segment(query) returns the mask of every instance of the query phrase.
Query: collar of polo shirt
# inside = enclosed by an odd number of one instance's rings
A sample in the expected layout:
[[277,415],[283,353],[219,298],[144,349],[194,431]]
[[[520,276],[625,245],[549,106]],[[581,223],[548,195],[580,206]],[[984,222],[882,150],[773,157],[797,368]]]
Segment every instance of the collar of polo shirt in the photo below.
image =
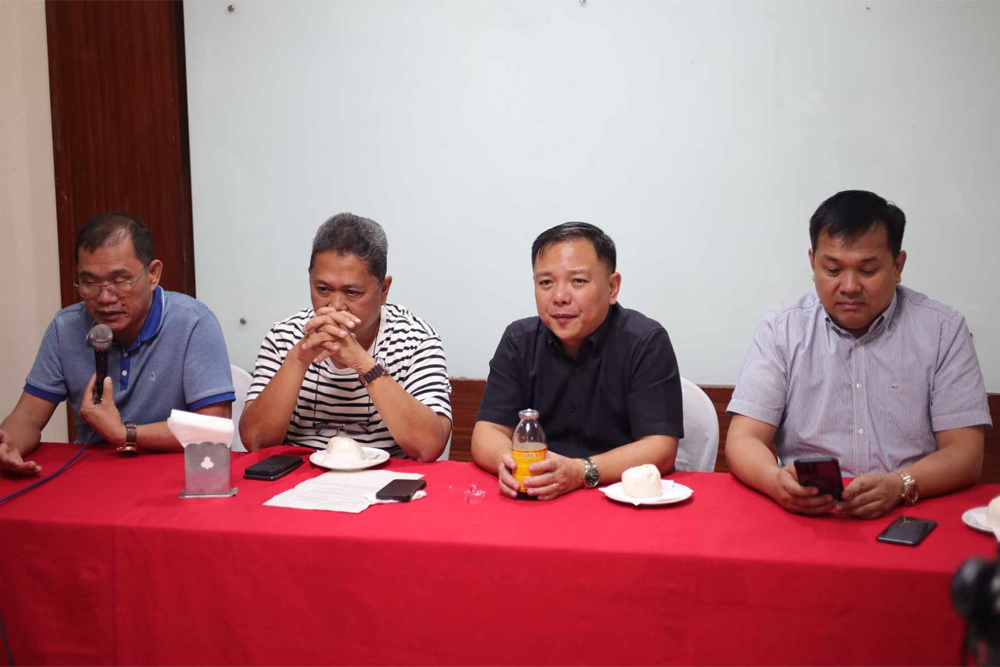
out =
[[[611,324],[614,318],[618,316],[621,306],[617,303],[610,306],[607,316],[600,326],[591,334],[587,338],[581,346],[578,353],[578,358],[580,358],[598,353],[603,347],[611,329]],[[561,340],[550,330],[546,326],[546,339],[548,344],[565,355],[565,352]]]
[[[897,302],[899,295],[898,286],[888,307],[874,320],[865,334],[858,339],[866,337],[884,328],[887,328],[891,322],[897,306]],[[839,333],[853,338],[853,334],[840,327],[824,308],[825,320],[829,326]],[[815,297],[819,299],[818,292]]]

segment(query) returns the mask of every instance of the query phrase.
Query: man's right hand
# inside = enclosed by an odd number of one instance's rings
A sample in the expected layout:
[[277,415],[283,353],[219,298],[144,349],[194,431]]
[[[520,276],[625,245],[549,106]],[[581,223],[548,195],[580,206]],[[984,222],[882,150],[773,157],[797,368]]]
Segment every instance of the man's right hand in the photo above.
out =
[[516,465],[510,453],[504,453],[501,458],[501,462],[498,471],[499,488],[501,493],[506,496],[512,498],[517,498],[518,491],[520,486],[513,474],[516,469]]
[[304,373],[312,363],[321,363],[332,354],[328,348],[334,341],[333,337],[321,330],[305,334],[295,345],[292,352],[286,356],[286,362],[294,364],[298,369]]
[[777,468],[768,492],[771,497],[786,510],[795,513],[810,515],[817,515],[824,514],[832,510],[836,503],[831,495],[819,495],[818,489],[814,487],[803,487],[798,482],[794,466],[790,465],[783,468]]
[[0,429],[0,470],[17,475],[38,475],[42,469],[39,465],[32,461],[24,461],[20,453],[13,445],[8,434],[4,431]]

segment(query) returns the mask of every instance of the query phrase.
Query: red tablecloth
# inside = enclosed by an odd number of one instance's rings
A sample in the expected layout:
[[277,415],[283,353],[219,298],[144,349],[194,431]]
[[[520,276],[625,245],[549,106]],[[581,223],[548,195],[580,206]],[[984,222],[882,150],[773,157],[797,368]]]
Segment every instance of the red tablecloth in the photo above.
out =
[[[1000,493],[1000,486],[983,486],[922,503],[904,513],[938,520],[939,526],[919,548],[876,543],[875,536],[903,509],[875,522],[793,516],[725,474],[677,473],[671,477],[695,490],[689,502],[652,509],[615,504],[598,492],[580,491],[550,503],[501,499],[493,479],[468,463],[391,461],[390,469],[424,472],[429,496],[411,504],[374,506],[359,515],[265,507],[263,501],[323,471],[308,463],[277,483],[242,480],[243,468],[269,454],[304,452],[289,447],[233,457],[233,478],[240,492],[230,499],[178,499],[184,480],[181,454],[121,458],[108,449],[91,449],[61,477],[0,507],[0,608],[17,664],[946,664],[958,661],[963,623],[950,605],[949,588],[953,572],[971,555],[995,558],[996,540],[963,525],[960,514]],[[44,445],[34,458],[50,473],[75,452],[75,446]],[[473,482],[488,491],[482,504],[467,505],[462,492]],[[5,477],[0,483],[0,497],[27,483]]]

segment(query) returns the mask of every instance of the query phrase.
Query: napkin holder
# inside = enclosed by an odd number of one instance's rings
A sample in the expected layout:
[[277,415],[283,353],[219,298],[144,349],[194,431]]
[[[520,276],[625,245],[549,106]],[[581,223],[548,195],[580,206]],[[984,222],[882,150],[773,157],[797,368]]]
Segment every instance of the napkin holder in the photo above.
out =
[[230,446],[220,442],[203,442],[184,445],[185,487],[178,496],[182,498],[211,498],[230,497],[236,495],[238,487],[231,487]]
[[237,494],[237,487],[231,486],[231,444],[234,428],[232,420],[173,410],[167,425],[184,448],[185,488],[179,494],[179,498],[214,498],[231,497]]

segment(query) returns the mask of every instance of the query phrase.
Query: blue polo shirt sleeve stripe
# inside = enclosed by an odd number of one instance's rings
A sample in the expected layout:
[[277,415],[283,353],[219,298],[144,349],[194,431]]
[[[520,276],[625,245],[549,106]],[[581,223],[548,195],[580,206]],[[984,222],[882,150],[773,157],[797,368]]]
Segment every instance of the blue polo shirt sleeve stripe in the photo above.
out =
[[66,386],[66,378],[61,358],[58,331],[54,318],[45,329],[39,349],[25,383],[24,390],[28,393],[43,399],[58,403],[66,399],[67,395]]
[[[223,333],[216,317],[206,308],[203,316],[199,318],[190,334],[183,366],[184,399],[192,410],[223,400],[235,400],[235,392],[232,380],[232,372]],[[220,400],[220,396],[228,397]]]
[[68,397],[64,394],[58,394],[46,391],[42,389],[33,386],[29,384],[24,384],[24,391],[29,394],[54,403],[60,403]]
[[199,400],[187,406],[189,411],[195,411],[207,406],[223,402],[231,402],[235,401],[236,397],[234,392],[230,392],[208,397]]

